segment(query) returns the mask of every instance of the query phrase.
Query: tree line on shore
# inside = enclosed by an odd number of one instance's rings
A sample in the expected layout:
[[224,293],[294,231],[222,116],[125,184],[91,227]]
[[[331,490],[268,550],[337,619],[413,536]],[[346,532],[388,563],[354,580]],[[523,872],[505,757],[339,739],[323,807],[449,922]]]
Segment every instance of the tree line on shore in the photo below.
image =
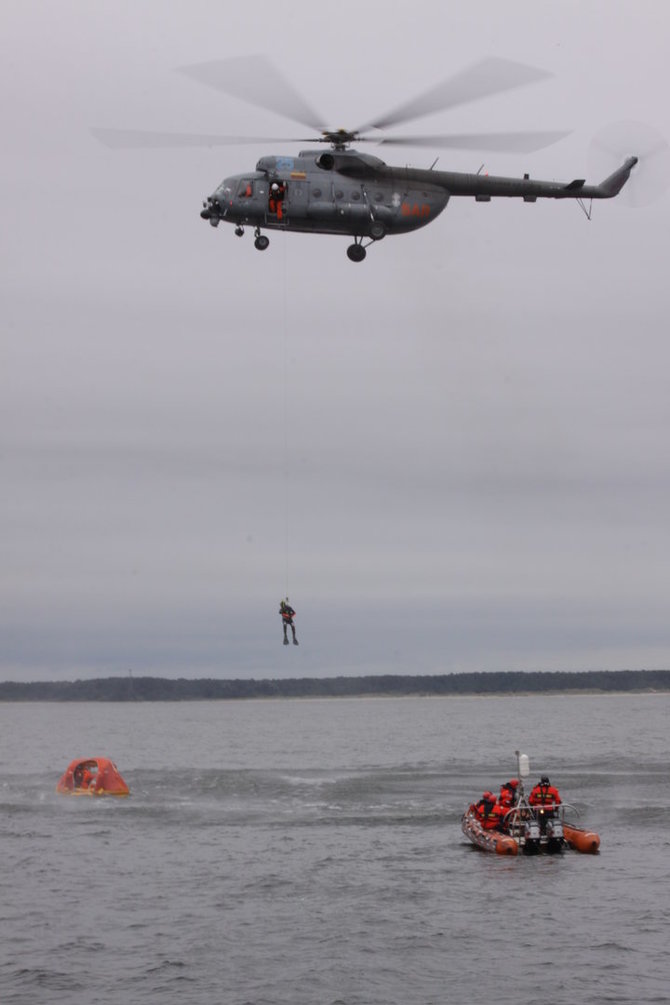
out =
[[670,670],[624,670],[620,671],[531,671],[479,672],[436,675],[377,675],[350,677],[267,679],[169,678],[133,675],[68,681],[0,682],[0,701],[170,701],[272,698],[304,698],[394,696],[454,696],[599,692],[639,692],[670,691]]

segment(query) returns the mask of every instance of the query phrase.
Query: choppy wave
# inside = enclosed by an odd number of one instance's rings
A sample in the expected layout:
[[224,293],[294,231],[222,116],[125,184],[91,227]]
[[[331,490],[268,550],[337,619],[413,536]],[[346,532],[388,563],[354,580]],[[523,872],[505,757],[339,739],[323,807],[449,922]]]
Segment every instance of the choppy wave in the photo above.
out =
[[[645,744],[637,734],[641,708],[591,697],[585,710],[579,698],[551,703],[552,720],[542,721],[541,706],[506,702],[385,701],[375,704],[282,703],[273,731],[274,707],[244,708],[244,730],[231,737],[220,729],[219,710],[205,704],[188,710],[189,730],[182,728],[179,705],[160,709],[161,730],[157,733],[150,705],[135,710],[124,750],[110,749],[124,736],[123,709],[102,709],[111,722],[98,721],[100,749],[113,754],[132,790],[129,799],[71,799],[55,796],[55,784],[73,749],[86,748],[69,711],[61,721],[57,707],[47,736],[34,708],[21,709],[1,724],[0,839],[3,851],[3,895],[0,901],[0,1001],[5,1005],[114,1005],[118,1003],[272,1005],[426,1005],[487,997],[503,1005],[533,1005],[543,997],[591,1003],[669,1001],[667,955],[670,804],[666,732],[667,704],[644,704]],[[463,841],[459,817],[473,797],[510,777],[521,735],[538,770],[548,770],[585,825],[601,832],[601,855],[517,860],[487,856]],[[32,763],[19,762],[19,749],[31,751]]]

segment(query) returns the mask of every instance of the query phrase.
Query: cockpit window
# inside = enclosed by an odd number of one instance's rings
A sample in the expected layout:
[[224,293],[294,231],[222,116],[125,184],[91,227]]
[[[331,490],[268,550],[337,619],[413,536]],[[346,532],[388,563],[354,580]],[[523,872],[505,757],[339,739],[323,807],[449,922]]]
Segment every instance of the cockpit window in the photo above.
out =
[[253,193],[253,184],[251,180],[241,180],[238,191],[238,198],[248,198],[252,197]]

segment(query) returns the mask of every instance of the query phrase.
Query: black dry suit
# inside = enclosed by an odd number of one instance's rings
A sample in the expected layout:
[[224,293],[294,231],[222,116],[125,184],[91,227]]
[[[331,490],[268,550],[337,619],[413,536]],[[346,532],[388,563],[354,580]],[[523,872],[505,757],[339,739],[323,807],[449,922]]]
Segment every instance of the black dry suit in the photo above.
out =
[[279,613],[282,619],[284,638],[284,644],[288,644],[287,629],[290,626],[292,632],[293,642],[296,646],[298,644],[293,618],[295,615],[295,611],[287,602],[282,600],[280,603]]

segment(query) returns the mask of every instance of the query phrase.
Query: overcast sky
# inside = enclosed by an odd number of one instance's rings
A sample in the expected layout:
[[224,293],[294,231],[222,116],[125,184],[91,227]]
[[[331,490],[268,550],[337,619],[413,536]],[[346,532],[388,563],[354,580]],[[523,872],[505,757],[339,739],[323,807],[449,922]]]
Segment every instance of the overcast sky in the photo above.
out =
[[[261,155],[298,152],[276,143],[202,150],[111,151],[92,138],[91,126],[279,137],[304,134],[292,122],[210,90],[174,70],[184,65],[253,53],[267,53],[332,127],[356,127],[470,64],[493,54],[552,72],[549,80],[421,120],[420,132],[572,129],[570,137],[533,156],[442,152],[437,167],[552,179],[593,178],[590,141],[607,124],[632,119],[668,137],[670,6],[657,0],[480,0],[478,4],[343,0],[336,4],[177,2],[5,0],[2,6],[2,217],[0,677],[6,680],[134,673],[269,677],[519,669],[670,667],[670,366],[668,255],[670,196],[633,210],[621,198],[596,204],[589,223],[575,203],[455,200],[426,230],[381,241],[358,266],[346,259],[347,238],[275,234],[263,255],[225,224],[215,230],[199,217],[201,202],[225,176],[251,169]],[[371,147],[388,162],[428,167],[440,151]],[[278,603],[288,586],[301,647],[282,647]],[[624,138],[621,151],[597,171],[606,175],[631,153]]]

